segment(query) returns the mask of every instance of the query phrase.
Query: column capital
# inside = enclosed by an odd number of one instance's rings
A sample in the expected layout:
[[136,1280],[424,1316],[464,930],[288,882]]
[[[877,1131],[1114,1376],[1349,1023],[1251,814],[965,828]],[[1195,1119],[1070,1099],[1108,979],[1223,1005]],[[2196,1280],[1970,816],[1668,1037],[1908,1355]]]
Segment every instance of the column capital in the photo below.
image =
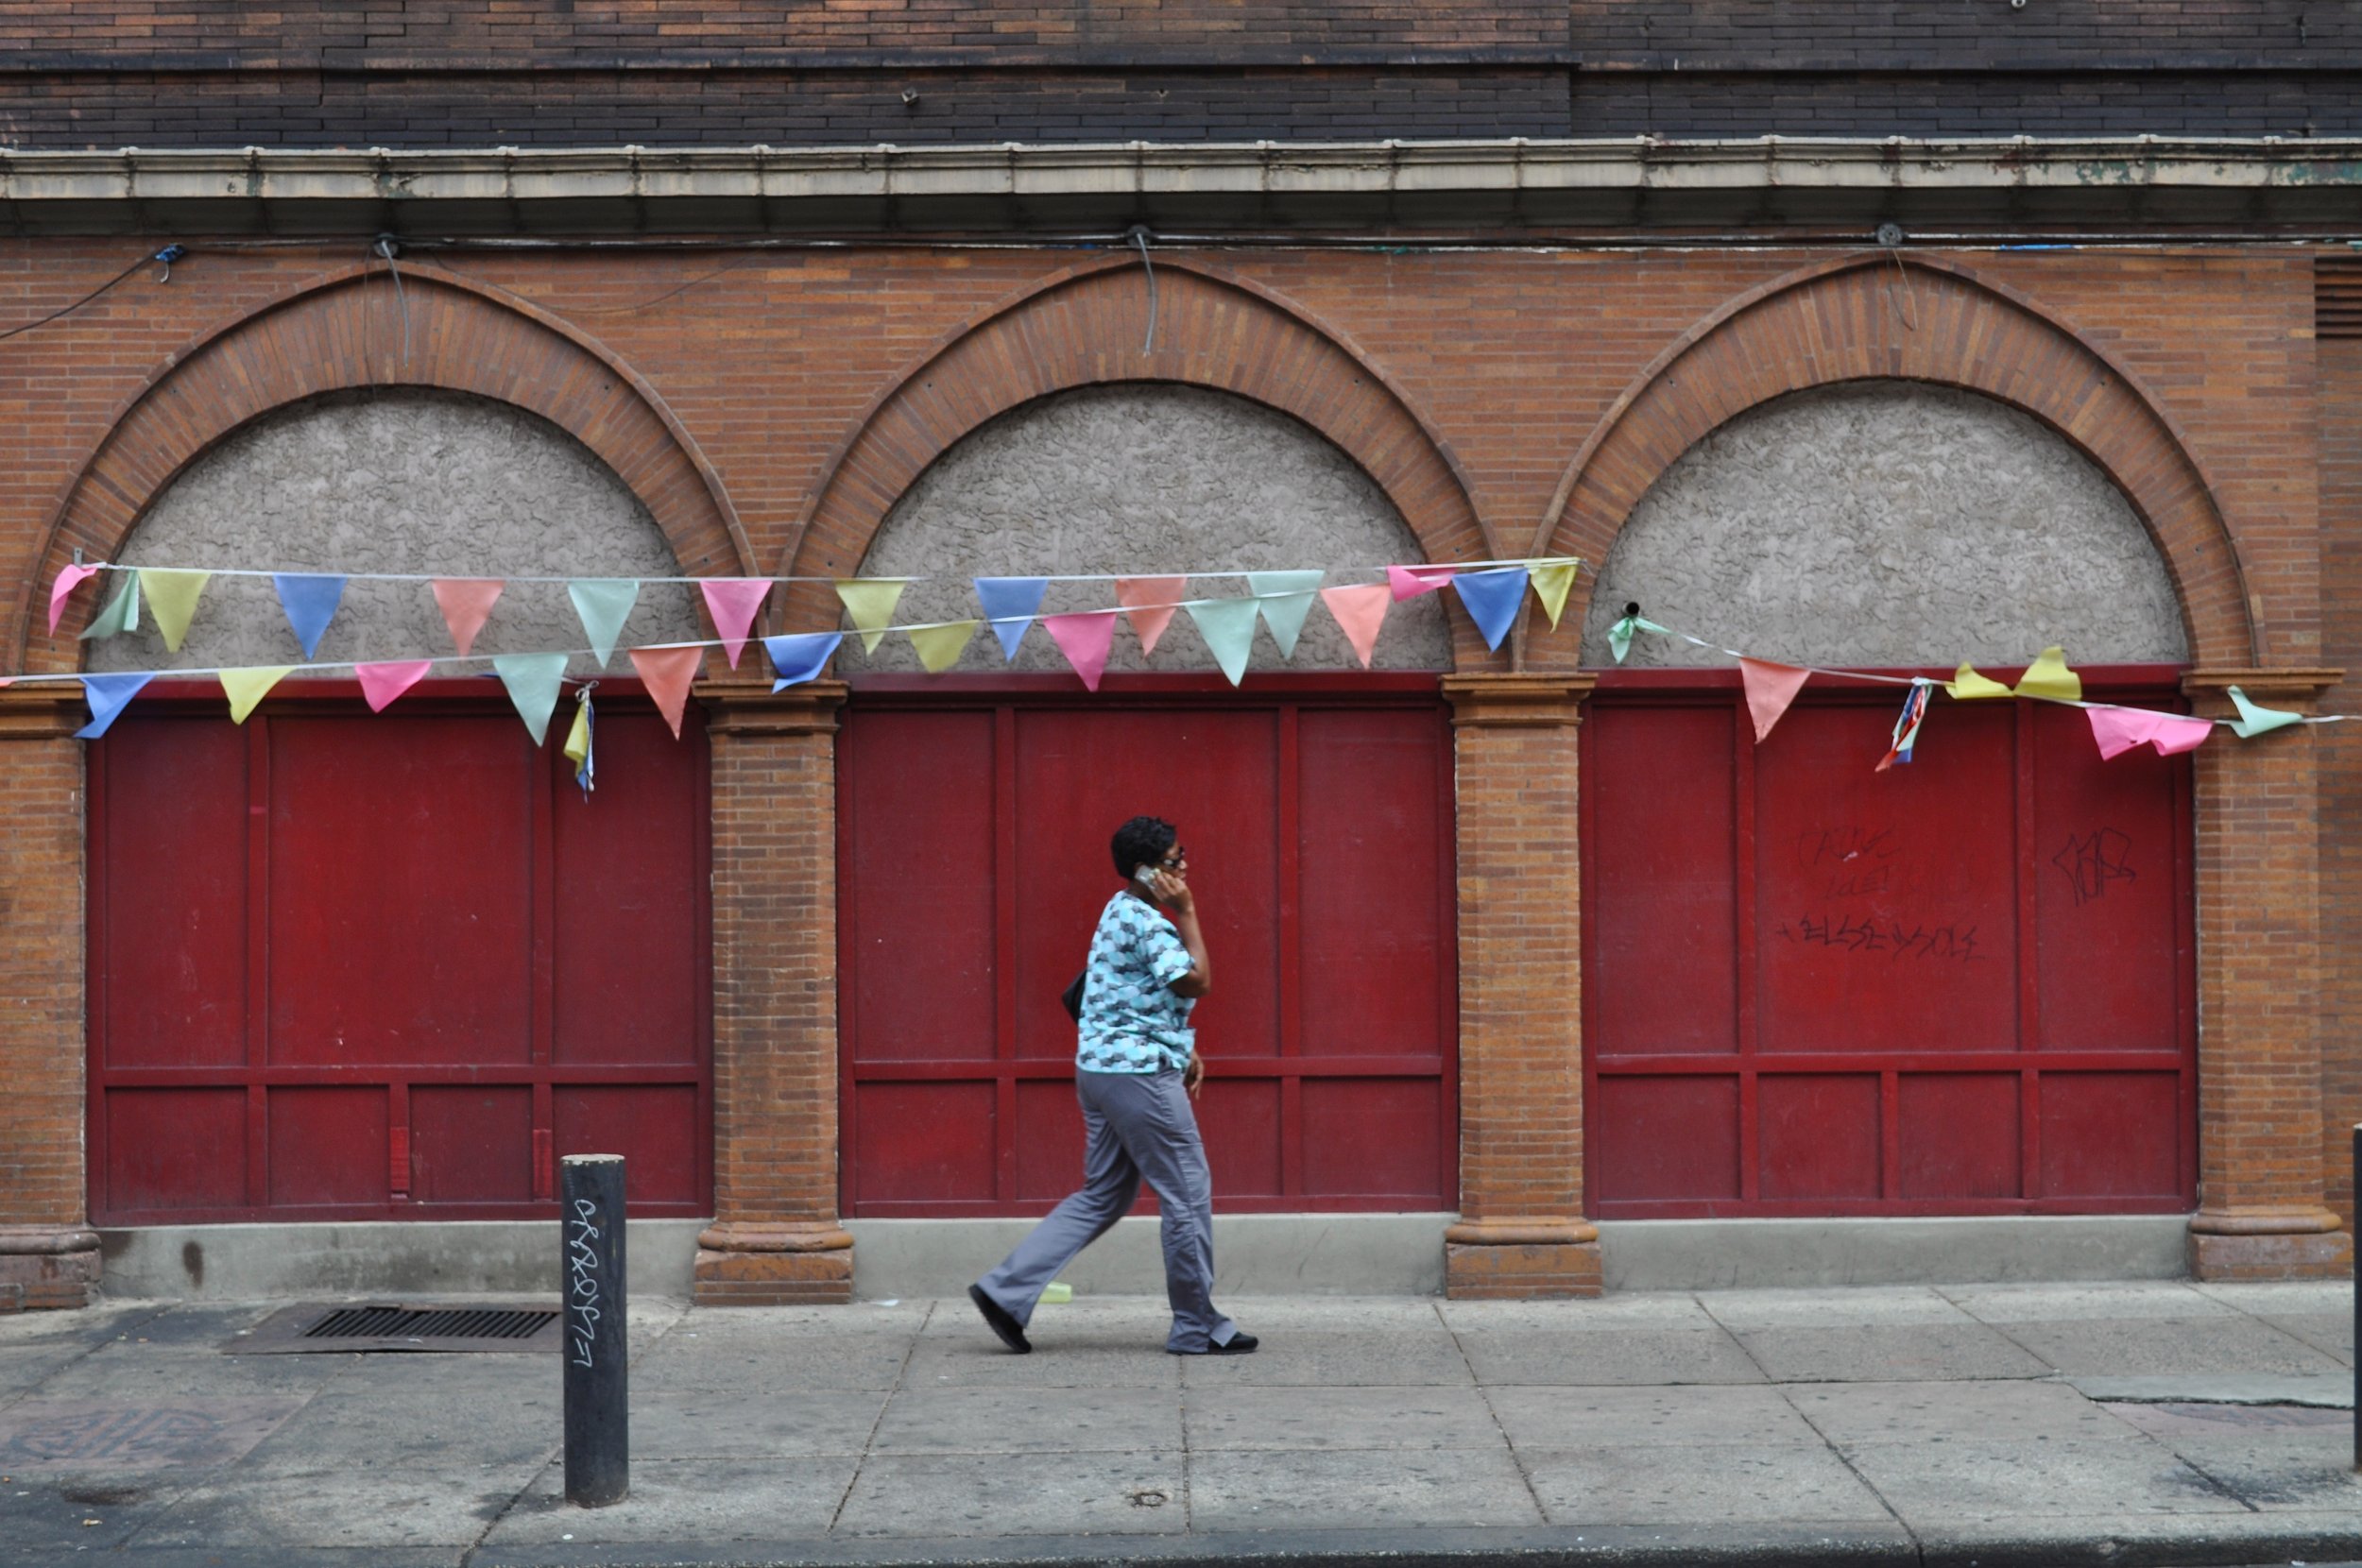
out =
[[708,733],[724,735],[833,733],[839,728],[837,713],[848,695],[848,687],[841,681],[808,681],[774,693],[762,681],[709,680],[696,683],[692,691],[708,711]]
[[78,685],[51,681],[0,689],[0,741],[23,740],[45,740],[70,737],[85,724],[82,690]]
[[2228,696],[2228,689],[2237,685],[2244,694],[2261,705],[2309,707],[2325,691],[2344,678],[2342,669],[2322,667],[2209,667],[2185,671],[2182,680],[2182,690],[2203,707],[2217,707],[2226,714],[2232,711]]
[[1570,727],[1581,723],[1581,705],[1596,684],[1597,676],[1587,673],[1525,673],[1481,672],[1446,674],[1441,681],[1442,692],[1452,705],[1455,726],[1539,728]]

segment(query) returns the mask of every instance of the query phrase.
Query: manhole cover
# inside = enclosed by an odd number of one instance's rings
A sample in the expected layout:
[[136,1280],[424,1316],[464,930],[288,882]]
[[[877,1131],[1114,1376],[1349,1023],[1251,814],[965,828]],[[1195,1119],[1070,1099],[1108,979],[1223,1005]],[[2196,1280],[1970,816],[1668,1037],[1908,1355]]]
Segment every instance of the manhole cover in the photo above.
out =
[[[303,1405],[301,1398],[243,1397],[148,1405],[91,1401],[29,1400],[0,1413],[0,1474],[90,1470],[115,1472],[224,1464],[241,1457]],[[97,1495],[101,1490],[135,1495],[137,1489],[115,1486],[69,1498],[94,1507],[123,1499]]]
[[385,1353],[527,1353],[557,1350],[561,1336],[558,1308],[538,1305],[362,1303],[358,1304],[309,1304],[283,1309],[221,1348],[229,1354]]

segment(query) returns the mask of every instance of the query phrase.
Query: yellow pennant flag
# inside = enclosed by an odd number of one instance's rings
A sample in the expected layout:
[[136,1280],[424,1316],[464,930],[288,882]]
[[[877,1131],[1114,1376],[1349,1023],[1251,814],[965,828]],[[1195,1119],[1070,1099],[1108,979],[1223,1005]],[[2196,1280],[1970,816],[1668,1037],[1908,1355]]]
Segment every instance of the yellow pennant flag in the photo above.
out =
[[293,672],[294,666],[223,669],[217,675],[230,702],[231,719],[241,725],[263,699],[280,681]]
[[1968,661],[1963,661],[1959,665],[1954,680],[1945,684],[1945,690],[1953,699],[1960,701],[2011,697],[2013,693],[2010,688],[1977,672]]
[[981,622],[973,619],[959,622],[911,628],[906,634],[916,652],[923,667],[929,673],[939,673],[951,667],[959,658]]
[[169,651],[180,652],[210,572],[203,571],[140,569],[138,573],[144,597]]
[[1553,630],[1557,628],[1565,604],[1580,563],[1572,560],[1535,566],[1532,569],[1531,585]]
[[2022,697],[2074,701],[2081,700],[2082,689],[2080,676],[2068,668],[2062,648],[2055,645],[2045,649],[2027,671],[2015,689],[2015,694]]
[[907,580],[893,578],[843,580],[835,581],[834,588],[861,636],[864,652],[874,652],[888,627]]

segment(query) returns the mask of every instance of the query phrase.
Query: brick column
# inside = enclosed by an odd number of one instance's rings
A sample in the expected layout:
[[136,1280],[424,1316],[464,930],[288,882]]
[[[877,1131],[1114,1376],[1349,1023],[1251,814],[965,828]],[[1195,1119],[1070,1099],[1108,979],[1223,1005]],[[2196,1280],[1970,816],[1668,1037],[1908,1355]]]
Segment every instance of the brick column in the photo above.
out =
[[1580,878],[1577,855],[1577,724],[1592,677],[1577,674],[1475,673],[1445,677],[1442,688],[1454,706],[1460,986],[1461,1220],[1446,1231],[1446,1293],[1456,1299],[1595,1296],[1602,1289],[1597,1230],[1582,1217],[1583,1117],[1580,1018]]
[[85,1155],[85,1050],[84,777],[81,743],[71,737],[85,719],[78,686],[43,684],[0,690],[0,1311],[85,1306],[100,1274],[98,1237],[88,1226]]
[[[2244,741],[2221,737],[2196,751],[2199,1206],[2190,1222],[2191,1272],[2199,1279],[2281,1279],[2342,1274],[2352,1266],[2352,1239],[2323,1202],[2322,1109],[2318,1013],[2319,974],[2316,731],[2307,725]],[[2304,711],[2341,673],[2330,669],[2193,670],[2183,680],[2197,711],[2216,718],[2234,712],[2226,690],[2234,684],[2260,706]]]
[[778,1304],[848,1302],[851,1296],[852,1239],[838,1221],[834,736],[846,688],[837,682],[812,682],[774,695],[762,685],[716,682],[701,685],[711,752],[716,1222],[700,1235],[692,1296],[698,1304]]

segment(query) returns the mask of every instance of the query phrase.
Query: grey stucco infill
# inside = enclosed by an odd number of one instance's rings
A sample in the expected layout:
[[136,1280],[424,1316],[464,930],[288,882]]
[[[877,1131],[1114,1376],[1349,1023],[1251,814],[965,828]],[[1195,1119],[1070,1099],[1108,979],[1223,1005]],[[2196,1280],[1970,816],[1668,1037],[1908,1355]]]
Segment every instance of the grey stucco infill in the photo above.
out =
[[[1458,1217],[1451,1213],[1230,1215],[1215,1219],[1214,1246],[1218,1292],[1234,1295],[1439,1294],[1443,1287],[1443,1233]],[[957,1296],[1009,1252],[1037,1221],[1031,1219],[954,1219],[845,1220],[855,1240],[855,1290],[864,1300]],[[1138,1214],[1123,1219],[1060,1275],[1081,1294],[1161,1294],[1163,1279],[1156,1219]]]
[[[553,1220],[234,1224],[101,1230],[102,1293],[110,1297],[232,1301],[317,1294],[556,1293],[559,1282],[559,1224]],[[709,1219],[630,1220],[626,1234],[627,1285],[632,1293],[676,1298],[689,1294],[697,1237]]]
[[1611,1221],[1600,1225],[1604,1281],[1610,1290],[1664,1290],[2181,1278],[2186,1273],[2187,1216],[2157,1215]]

